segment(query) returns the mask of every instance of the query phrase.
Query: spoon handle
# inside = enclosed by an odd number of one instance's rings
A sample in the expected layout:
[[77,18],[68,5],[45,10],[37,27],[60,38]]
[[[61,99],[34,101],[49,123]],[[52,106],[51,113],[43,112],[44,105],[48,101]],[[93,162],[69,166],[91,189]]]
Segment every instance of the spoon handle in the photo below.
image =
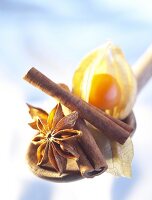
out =
[[147,83],[152,76],[152,44],[145,52],[137,61],[134,65],[133,67],[134,73],[136,77],[138,86],[138,94]]

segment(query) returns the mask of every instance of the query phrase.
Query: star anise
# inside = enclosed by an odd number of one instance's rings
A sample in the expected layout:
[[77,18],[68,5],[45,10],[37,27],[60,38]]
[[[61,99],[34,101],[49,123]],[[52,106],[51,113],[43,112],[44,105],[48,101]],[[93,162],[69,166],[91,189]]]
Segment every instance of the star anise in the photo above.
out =
[[72,145],[74,140],[78,137],[81,136],[81,131],[72,129],[74,126],[78,117],[78,113],[75,111],[70,114],[66,116],[64,116],[64,114],[62,110],[61,104],[60,103],[55,106],[55,107],[49,114],[43,110],[39,108],[34,107],[30,105],[28,105],[29,109],[29,112],[31,116],[34,120],[34,122],[28,124],[34,129],[38,130],[38,134],[33,138],[32,143],[38,146],[37,149],[37,165],[42,166],[47,163],[57,171],[61,174],[62,174],[66,167],[67,159],[70,158],[78,159],[79,155],[73,145]]

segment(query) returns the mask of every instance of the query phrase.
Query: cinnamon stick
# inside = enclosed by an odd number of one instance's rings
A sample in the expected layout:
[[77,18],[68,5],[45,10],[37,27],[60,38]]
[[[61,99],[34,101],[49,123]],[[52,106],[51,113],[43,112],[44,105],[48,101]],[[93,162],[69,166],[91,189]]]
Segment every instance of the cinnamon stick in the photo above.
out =
[[80,155],[81,155],[77,161],[78,166],[81,174],[83,177],[90,178],[94,177],[96,175],[95,171],[93,167],[87,158],[83,151],[81,147],[77,144],[76,147],[77,151],[79,154]]
[[[114,121],[114,122],[126,130],[130,132],[134,131],[133,130],[133,128],[132,127],[127,125],[127,123],[123,123],[121,120],[117,120],[117,119],[112,117],[111,115],[107,115],[103,110],[96,107],[92,105],[91,106],[95,108],[93,109],[95,109],[103,115]],[[58,85],[67,91],[69,91],[70,93],[70,91],[69,87],[65,84],[63,83],[59,83]]]
[[77,121],[76,125],[75,125],[77,129],[82,131],[83,134],[82,134],[81,138],[78,139],[81,146],[84,152],[94,169],[94,172],[91,172],[95,175],[103,173],[107,168],[108,167],[105,159],[97,144],[96,143],[94,138],[90,132],[84,120],[83,120],[79,118]]
[[[82,131],[82,135],[78,140],[79,142],[80,143],[74,146],[80,145],[77,150],[79,153],[81,158],[77,162],[79,169],[82,175],[83,176],[89,178],[89,177],[91,178],[104,172],[107,168],[108,167],[105,159],[96,142],[94,138],[88,128],[84,120],[79,118],[78,117],[76,124],[75,123],[75,128]],[[59,85],[67,91],[71,92],[67,85],[61,83],[57,85]]]
[[115,118],[110,115],[108,115],[102,110],[92,105],[90,106],[94,107],[95,111],[96,110],[100,113],[102,114],[100,115],[103,115],[108,118],[114,122],[118,125],[122,127],[124,129],[130,133],[133,131],[133,127],[128,125],[129,124],[125,123],[122,121]]
[[78,97],[65,90],[61,87],[59,86],[40,72],[36,69],[35,68],[31,68],[27,74],[25,75],[24,79],[34,86],[40,89],[44,92],[51,96],[52,96],[57,99],[64,105],[69,108],[69,109],[78,111],[78,112],[80,116],[81,117],[85,119],[97,128],[99,129],[111,139],[123,144],[130,135],[131,132],[128,131],[123,128],[112,120],[107,117],[99,112],[90,105]]

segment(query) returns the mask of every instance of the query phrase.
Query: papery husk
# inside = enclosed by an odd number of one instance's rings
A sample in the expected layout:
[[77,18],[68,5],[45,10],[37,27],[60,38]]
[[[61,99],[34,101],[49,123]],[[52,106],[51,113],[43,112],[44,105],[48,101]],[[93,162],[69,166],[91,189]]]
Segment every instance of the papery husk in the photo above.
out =
[[[74,74],[73,79],[73,93],[80,97],[84,100],[88,102],[92,79],[95,74],[109,74],[113,76],[118,81],[121,91],[121,99],[119,105],[115,106],[112,110],[105,110],[106,113],[116,118],[124,119],[131,113],[136,97],[137,87],[136,80],[133,73],[131,68],[127,62],[120,48],[110,43],[109,43],[95,50],[86,56],[80,63],[77,69]],[[91,128],[97,141],[98,142],[105,157],[108,165],[108,172],[114,175],[118,176],[131,177],[132,172],[131,167],[133,156],[133,145],[131,139],[132,138],[128,138],[126,142],[122,145],[121,145],[114,141],[111,141],[95,128]],[[96,136],[100,133],[100,138]]]
[[[113,76],[117,81],[120,87],[121,94],[121,98],[119,104],[112,109],[108,110],[110,109],[105,110],[106,113],[111,115],[116,118],[123,119],[124,119],[131,113],[136,97],[137,90],[137,86],[136,79],[130,66],[127,62],[125,58],[123,53],[120,48],[116,46],[111,43],[107,43],[101,47],[96,49],[85,57],[83,58],[74,74],[73,79],[73,93],[80,97],[84,100],[88,102],[90,89],[91,87],[91,83],[94,75],[99,74],[108,74]],[[103,97],[98,97],[101,98]]]
[[[122,145],[114,141],[109,140],[103,133],[88,123],[89,128],[96,141],[106,160],[108,167],[107,171],[106,172],[110,173],[115,176],[119,176],[126,177],[130,178],[132,175],[132,161],[134,153],[132,139],[131,141],[131,137],[128,138],[126,142]],[[131,133],[133,134],[136,128],[136,122],[135,117],[133,113],[131,113],[126,119],[127,124],[132,125],[130,126],[134,127],[134,131]]]

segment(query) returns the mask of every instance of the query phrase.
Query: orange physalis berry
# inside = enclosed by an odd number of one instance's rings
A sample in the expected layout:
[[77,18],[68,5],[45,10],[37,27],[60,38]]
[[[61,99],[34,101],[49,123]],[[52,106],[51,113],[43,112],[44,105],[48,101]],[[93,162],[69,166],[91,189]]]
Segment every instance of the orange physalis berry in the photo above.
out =
[[111,109],[119,103],[121,95],[120,88],[120,87],[116,79],[112,76],[108,74],[96,74],[95,76],[94,74],[92,81],[90,91],[89,99],[89,103],[90,103],[95,106],[102,109]]

